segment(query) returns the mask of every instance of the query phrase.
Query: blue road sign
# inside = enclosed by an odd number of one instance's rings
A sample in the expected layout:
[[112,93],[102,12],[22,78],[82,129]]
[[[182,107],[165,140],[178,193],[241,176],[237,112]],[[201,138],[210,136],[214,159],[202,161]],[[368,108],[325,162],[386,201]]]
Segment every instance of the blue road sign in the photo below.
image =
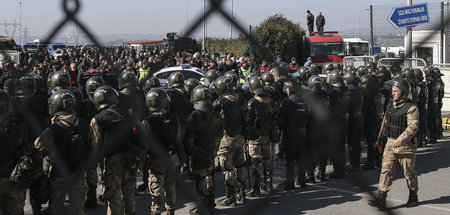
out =
[[414,26],[420,24],[429,22],[429,18],[428,14],[427,5],[426,3],[422,4],[412,5],[410,6],[393,8],[391,13],[387,19],[389,22],[397,28],[408,26]]

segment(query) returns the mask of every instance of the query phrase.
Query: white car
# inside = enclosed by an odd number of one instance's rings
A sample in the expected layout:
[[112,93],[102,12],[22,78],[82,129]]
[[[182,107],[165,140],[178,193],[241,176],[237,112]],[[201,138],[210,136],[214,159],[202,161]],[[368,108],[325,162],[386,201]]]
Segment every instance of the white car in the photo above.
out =
[[166,88],[168,88],[168,78],[172,73],[177,72],[181,72],[183,75],[185,80],[192,78],[198,79],[201,84],[205,83],[204,82],[204,71],[199,68],[195,67],[190,67],[190,65],[188,64],[182,64],[184,65],[174,67],[170,67],[164,68],[158,71],[153,74],[154,77],[158,78],[161,84],[161,87]]
[[54,59],[58,59],[61,55],[62,57],[63,49],[56,49],[53,54],[53,56],[56,58]]

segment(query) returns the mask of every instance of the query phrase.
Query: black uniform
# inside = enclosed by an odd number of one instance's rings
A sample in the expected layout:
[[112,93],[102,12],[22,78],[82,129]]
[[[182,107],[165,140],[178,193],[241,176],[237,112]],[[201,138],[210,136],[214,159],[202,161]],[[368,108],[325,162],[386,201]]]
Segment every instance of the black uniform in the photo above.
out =
[[302,187],[306,185],[305,173],[307,161],[306,127],[308,116],[307,106],[300,97],[294,94],[285,99],[281,102],[278,120],[278,126],[282,132],[281,143],[283,145],[286,156],[287,164],[286,163],[287,170],[286,189],[294,189],[294,179],[295,165],[297,165],[299,178]]
[[350,93],[350,98],[351,104],[349,107],[349,117],[348,132],[347,136],[348,140],[348,147],[350,159],[350,163],[353,170],[359,170],[360,166],[361,147],[360,140],[361,142],[362,129],[364,125],[364,119],[362,114],[363,102],[363,91],[356,83],[348,84],[348,89]]
[[428,90],[428,119],[427,123],[428,133],[428,143],[432,144],[436,143],[437,137],[437,113],[439,108],[438,105],[439,99],[439,95],[438,93],[439,89],[438,82],[434,76],[435,75],[429,75],[426,77],[426,81]]

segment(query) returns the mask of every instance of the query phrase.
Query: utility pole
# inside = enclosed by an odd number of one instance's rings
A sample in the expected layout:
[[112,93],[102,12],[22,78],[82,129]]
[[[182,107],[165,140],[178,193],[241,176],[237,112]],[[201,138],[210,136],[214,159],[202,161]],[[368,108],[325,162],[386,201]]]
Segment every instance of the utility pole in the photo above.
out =
[[189,0],[187,0],[186,11],[187,11],[186,18],[186,35],[189,30],[189,23],[188,19],[189,15]]
[[28,39],[28,34],[29,32],[27,27],[25,24],[23,35],[23,42],[26,43],[27,43]]
[[[404,57],[408,58],[412,58],[412,28],[408,27],[407,26],[406,39],[406,48],[405,46],[406,56]],[[407,6],[413,5],[412,4],[412,0],[407,0]],[[410,64],[409,67],[411,66]]]
[[20,16],[19,21],[20,25],[19,23],[20,33],[20,38],[19,36],[20,45],[22,45],[22,23],[21,25],[22,21],[21,22],[22,14],[22,6],[21,2],[19,2],[20,8]]
[[[234,0],[232,0],[231,3],[231,16],[232,20],[234,20],[234,16],[233,12],[234,6]],[[232,40],[233,36],[233,23],[230,23],[230,40]]]
[[358,0],[358,38],[360,38],[360,0]]
[[205,0],[203,0],[203,37],[202,46],[202,50],[206,50],[206,40],[205,42],[206,38],[206,22],[205,11],[206,9],[205,6],[206,8],[205,4]]

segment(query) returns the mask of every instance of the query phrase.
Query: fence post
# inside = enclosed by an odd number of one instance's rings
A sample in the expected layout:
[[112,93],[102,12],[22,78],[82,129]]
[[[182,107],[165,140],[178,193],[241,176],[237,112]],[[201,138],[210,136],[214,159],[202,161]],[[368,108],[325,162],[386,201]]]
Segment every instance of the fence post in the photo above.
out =
[[250,24],[249,29],[249,37],[250,35],[249,42],[249,55],[250,61],[249,63],[251,72],[253,69],[253,52],[251,40],[252,36],[252,27]]
[[373,5],[370,5],[370,54],[373,56],[374,55],[373,50],[374,43],[373,32]]
[[444,63],[444,32],[444,2],[441,2],[441,30],[440,47],[440,63]]

